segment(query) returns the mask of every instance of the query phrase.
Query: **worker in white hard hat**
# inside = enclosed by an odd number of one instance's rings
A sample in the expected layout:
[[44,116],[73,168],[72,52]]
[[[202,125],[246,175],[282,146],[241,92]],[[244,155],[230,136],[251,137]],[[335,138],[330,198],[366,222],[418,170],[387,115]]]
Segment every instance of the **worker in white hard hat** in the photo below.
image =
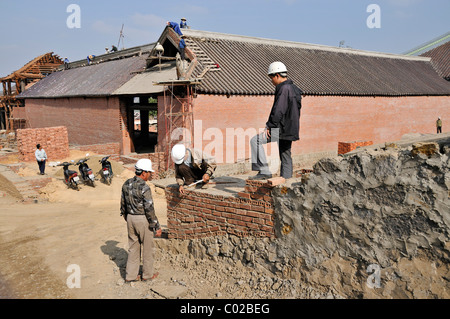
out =
[[195,149],[186,148],[184,144],[177,144],[172,148],[171,155],[172,159],[175,165],[175,173],[176,181],[179,186],[179,191],[183,194],[185,185],[190,185],[201,180],[201,187],[206,188],[217,166],[215,159],[211,156],[205,154],[205,153]]
[[267,179],[272,177],[263,147],[264,144],[272,142],[278,142],[280,160],[281,160],[280,176],[286,178],[291,178],[293,174],[293,166],[291,152],[292,142],[299,139],[299,125],[301,104],[302,92],[291,80],[287,78],[287,69],[284,63],[277,61],[270,64],[268,71],[268,75],[272,83],[275,87],[275,96],[273,105],[263,133],[257,135],[251,139],[252,170],[258,172],[256,176],[251,177],[251,179]]
[[[135,166],[135,176],[127,180],[122,186],[121,203],[121,214],[127,222],[128,238],[128,243],[129,247],[125,281],[127,282],[153,280],[158,276],[158,273],[154,273],[153,265],[154,261],[153,252],[154,248],[154,244],[153,240],[154,236],[161,237],[162,231],[156,215],[150,187],[146,183],[151,177],[153,172],[151,159],[139,159]],[[139,275],[141,252],[141,244],[142,246],[142,260],[143,266],[142,271],[142,275]]]

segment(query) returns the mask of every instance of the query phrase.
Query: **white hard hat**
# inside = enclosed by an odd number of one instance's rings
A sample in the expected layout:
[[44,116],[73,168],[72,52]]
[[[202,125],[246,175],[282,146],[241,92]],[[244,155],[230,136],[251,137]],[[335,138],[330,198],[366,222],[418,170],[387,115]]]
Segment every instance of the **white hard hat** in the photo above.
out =
[[172,149],[172,154],[171,152],[172,159],[175,164],[181,164],[184,160],[184,159],[186,152],[186,147],[182,144],[176,144]]
[[149,172],[154,172],[154,170],[152,168],[152,163],[150,159],[142,159],[138,160],[135,166],[136,171],[137,170],[140,170]]
[[268,75],[280,73],[286,73],[287,71],[287,69],[285,65],[281,62],[277,61],[270,64],[268,71]]

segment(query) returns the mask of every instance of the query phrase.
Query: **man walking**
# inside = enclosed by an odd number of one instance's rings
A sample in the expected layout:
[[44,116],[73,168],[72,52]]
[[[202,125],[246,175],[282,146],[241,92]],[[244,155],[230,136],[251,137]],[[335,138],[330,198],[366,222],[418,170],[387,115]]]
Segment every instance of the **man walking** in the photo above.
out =
[[[152,169],[152,162],[148,159],[140,159],[135,166],[135,176],[127,180],[122,186],[121,205],[121,214],[127,222],[129,248],[126,269],[126,282],[151,280],[157,277],[158,273],[154,273],[153,264],[154,260],[153,253],[154,244],[153,239],[154,235],[151,231],[155,231],[155,236],[160,237],[162,232],[155,211],[150,188],[146,182],[151,177]],[[142,276],[139,276],[140,261],[141,253],[141,245],[143,263]]]
[[40,173],[40,175],[45,175],[45,166],[47,158],[47,155],[45,151],[40,144],[37,144],[36,146],[37,150],[35,152],[35,157],[37,161],[39,167]]
[[278,144],[280,160],[281,160],[280,176],[286,178],[291,178],[293,174],[293,166],[291,152],[292,142],[299,139],[299,124],[302,92],[291,80],[287,78],[287,68],[283,63],[278,61],[270,64],[268,74],[275,88],[275,96],[273,105],[264,132],[253,137],[250,142],[251,146],[252,164],[252,171],[258,171],[258,174],[250,179],[264,179],[271,178],[272,175],[269,169],[263,147],[264,144],[276,141]]

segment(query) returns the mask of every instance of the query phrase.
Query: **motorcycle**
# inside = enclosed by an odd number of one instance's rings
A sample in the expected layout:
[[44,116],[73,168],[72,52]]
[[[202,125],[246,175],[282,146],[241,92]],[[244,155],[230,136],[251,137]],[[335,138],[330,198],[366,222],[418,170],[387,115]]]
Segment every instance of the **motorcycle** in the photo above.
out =
[[[90,186],[95,187],[95,178],[91,168],[90,169],[86,162],[90,159],[86,157],[87,158],[81,159],[75,164],[79,166],[79,170],[83,183],[85,184],[92,185]],[[89,154],[86,154],[86,156],[89,156]]]
[[69,166],[72,165],[76,165],[68,162],[64,162],[59,164],[56,166],[63,166],[65,184],[70,188],[74,189],[79,190],[78,186],[80,182],[77,171],[69,170]]
[[103,157],[101,160],[98,161],[101,163],[102,167],[101,171],[102,177],[104,181],[107,185],[110,185],[112,180],[113,174],[112,170],[112,166],[108,159],[111,155]]

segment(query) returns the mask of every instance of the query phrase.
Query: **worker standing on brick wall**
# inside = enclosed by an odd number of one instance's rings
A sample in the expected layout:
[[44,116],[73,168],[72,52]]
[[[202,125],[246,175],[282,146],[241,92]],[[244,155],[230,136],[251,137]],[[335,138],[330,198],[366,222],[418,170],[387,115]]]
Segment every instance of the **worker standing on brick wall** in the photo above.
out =
[[172,159],[175,164],[175,173],[176,181],[179,186],[180,193],[184,194],[184,185],[189,185],[200,180],[202,181],[202,188],[207,188],[207,185],[217,166],[216,162],[214,158],[198,150],[186,148],[183,144],[177,144],[172,149],[171,155]]
[[274,141],[278,142],[279,154],[281,162],[280,176],[286,178],[291,178],[293,173],[293,166],[291,152],[292,142],[299,139],[299,124],[302,92],[291,80],[287,78],[287,67],[281,62],[273,62],[269,67],[268,74],[273,84],[276,88],[274,101],[269,118],[266,124],[265,131],[257,135],[251,139],[252,171],[258,171],[258,174],[250,179],[266,179],[272,177],[266,158],[263,145]]
[[437,134],[442,133],[442,122],[441,117],[438,117],[438,120],[436,121],[437,133]]
[[45,164],[47,159],[47,155],[45,151],[40,144],[38,144],[36,145],[37,149],[35,152],[35,156],[39,167],[40,173],[41,175],[45,175]]
[[[150,188],[146,183],[149,179],[153,171],[150,159],[140,159],[135,166],[135,176],[127,180],[122,186],[121,205],[121,214],[127,222],[128,238],[129,247],[125,281],[128,282],[136,281],[140,279],[144,281],[156,278],[159,274],[153,272],[153,261],[154,263],[153,250],[154,246],[153,237],[161,237],[162,231],[155,213],[153,201]],[[142,246],[142,251],[143,267],[142,276],[139,276],[139,272],[141,252],[141,244]],[[156,232],[153,235],[152,231]]]

